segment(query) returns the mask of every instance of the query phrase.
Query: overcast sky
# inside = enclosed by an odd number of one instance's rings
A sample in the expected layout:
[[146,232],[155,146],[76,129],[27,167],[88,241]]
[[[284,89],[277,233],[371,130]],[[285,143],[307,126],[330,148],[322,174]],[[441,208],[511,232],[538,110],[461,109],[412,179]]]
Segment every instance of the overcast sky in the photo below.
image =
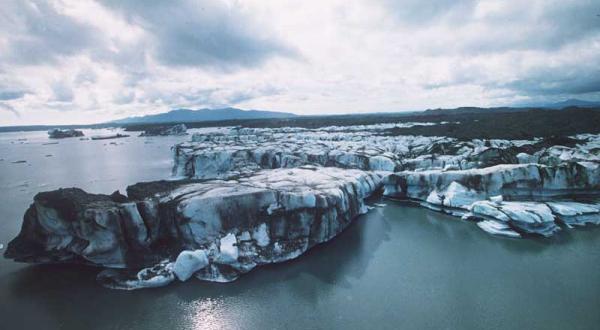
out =
[[400,0],[272,0],[234,1],[212,0],[157,1],[109,0],[59,0],[55,1],[3,0],[0,9],[0,125],[94,123],[124,117],[162,112],[175,108],[212,108],[229,106],[310,114],[398,111],[469,105],[490,106],[561,100],[572,97],[600,101],[600,3],[596,0],[481,0]]

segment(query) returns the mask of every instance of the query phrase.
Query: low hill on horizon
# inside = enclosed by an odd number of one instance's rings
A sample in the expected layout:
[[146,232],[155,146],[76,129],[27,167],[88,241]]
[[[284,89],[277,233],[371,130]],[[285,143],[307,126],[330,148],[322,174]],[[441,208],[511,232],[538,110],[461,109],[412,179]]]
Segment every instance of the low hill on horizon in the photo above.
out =
[[524,103],[517,106],[523,108],[541,108],[554,110],[558,110],[575,107],[582,108],[600,108],[600,101],[592,101],[572,98],[561,101],[552,103]]
[[291,113],[260,110],[245,110],[229,107],[218,109],[201,109],[197,110],[185,109],[177,109],[164,113],[134,117],[130,117],[109,122],[109,123],[122,125],[135,124],[150,124],[173,123],[195,122],[208,121],[236,120],[247,119],[288,118],[295,117],[298,115]]
[[[286,126],[295,126],[307,128],[313,128],[329,126],[367,125],[381,123],[404,122],[408,121],[417,122],[459,121],[463,117],[505,115],[535,111],[538,115],[564,112],[574,110],[589,110],[593,113],[600,112],[600,106],[593,106],[594,102],[588,101],[581,101],[587,106],[570,106],[561,108],[525,106],[517,107],[495,107],[485,108],[468,106],[448,109],[432,109],[417,111],[393,112],[378,112],[351,114],[298,115],[290,113],[272,111],[252,110],[243,110],[234,108],[190,110],[186,109],[179,109],[159,114],[125,118],[118,120],[94,124],[42,125],[0,126],[0,132],[31,131],[41,131],[55,128],[68,129],[123,127],[130,131],[142,131],[149,127],[182,123],[191,128],[222,126],[279,127]],[[568,100],[560,103],[567,104],[574,100]]]

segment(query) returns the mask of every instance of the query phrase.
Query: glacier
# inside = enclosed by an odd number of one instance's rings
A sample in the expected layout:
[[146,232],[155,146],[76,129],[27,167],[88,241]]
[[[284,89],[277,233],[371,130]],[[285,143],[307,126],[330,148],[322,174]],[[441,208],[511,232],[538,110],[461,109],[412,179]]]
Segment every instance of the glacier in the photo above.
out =
[[[26,213],[20,234],[8,244],[5,256],[18,261],[41,263],[65,262],[87,264],[110,268],[99,275],[99,282],[114,288],[139,288],[167,284],[175,279],[186,280],[193,274],[210,281],[231,281],[259,265],[280,262],[295,258],[317,244],[325,242],[335,237],[360,215],[366,212],[365,199],[381,189],[382,178],[380,174],[355,170],[305,166],[300,168],[260,171],[250,176],[228,181],[215,180],[203,181],[162,181],[137,184],[128,188],[128,195],[93,195],[76,188],[61,189],[36,195],[33,203]],[[142,269],[131,275],[132,269]]]
[[600,224],[600,135],[583,134],[566,138],[538,138],[531,140],[459,139],[433,136],[397,136],[384,134],[388,128],[437,124],[433,123],[398,123],[309,129],[294,127],[270,128],[221,127],[210,132],[192,134],[188,141],[173,146],[172,180],[137,183],[128,187],[125,195],[116,192],[111,195],[90,194],[76,187],[38,193],[25,213],[21,233],[6,246],[5,257],[29,263],[81,263],[105,268],[96,278],[105,287],[127,290],[156,287],[193,278],[216,282],[230,282],[260,265],[283,262],[298,257],[314,246],[333,239],[361,215],[370,211],[364,200],[381,193],[385,198],[405,200],[473,223],[484,232],[513,239],[535,236],[550,237],[572,228]]

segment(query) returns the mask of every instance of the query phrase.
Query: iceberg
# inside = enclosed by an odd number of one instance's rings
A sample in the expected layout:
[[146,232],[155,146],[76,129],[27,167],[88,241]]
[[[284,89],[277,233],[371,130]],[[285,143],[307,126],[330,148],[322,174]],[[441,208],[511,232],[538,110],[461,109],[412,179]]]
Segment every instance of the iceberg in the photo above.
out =
[[71,129],[60,129],[56,128],[48,131],[48,134],[49,138],[53,139],[57,139],[75,137],[79,137],[84,136],[83,132],[79,130]]
[[78,188],[71,188],[39,193],[25,215],[22,229],[18,236],[8,244],[4,257],[24,262],[37,263],[65,262],[95,265],[110,269],[99,275],[99,281],[109,287],[129,289],[151,287],[170,283],[173,279],[186,280],[194,274],[199,278],[211,281],[230,281],[260,265],[284,261],[295,258],[317,244],[328,241],[340,233],[357,217],[367,210],[364,200],[380,189],[382,178],[380,174],[355,170],[306,166],[301,168],[264,170],[249,176],[227,181],[215,180],[204,181],[192,180],[146,182],[127,187],[128,197],[120,194],[104,195],[89,194]]

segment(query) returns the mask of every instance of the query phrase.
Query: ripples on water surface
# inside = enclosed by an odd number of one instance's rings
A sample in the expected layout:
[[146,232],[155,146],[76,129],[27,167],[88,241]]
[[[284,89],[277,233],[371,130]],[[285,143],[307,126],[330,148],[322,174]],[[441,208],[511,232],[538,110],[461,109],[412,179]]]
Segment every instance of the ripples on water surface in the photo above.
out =
[[[386,207],[373,209],[332,242],[316,247],[297,260],[258,268],[230,284],[207,283],[193,280],[158,289],[127,292],[104,289],[95,283],[96,269],[78,266],[29,266],[0,259],[0,322],[5,329],[35,328],[40,329],[262,329],[275,328],[288,329],[345,328],[463,329],[524,328],[547,329],[597,329],[600,324],[600,228],[588,228],[565,232],[551,240],[516,240],[496,238],[483,233],[475,226],[438,213],[390,201],[385,201]],[[5,245],[19,230],[23,213],[38,191],[74,186],[96,193],[110,193],[135,182],[168,178],[172,164],[170,146],[188,137],[139,138],[135,136],[117,140],[83,141],[76,138],[62,140],[50,145],[45,132],[0,133],[0,243]],[[102,134],[85,130],[86,135]]]

